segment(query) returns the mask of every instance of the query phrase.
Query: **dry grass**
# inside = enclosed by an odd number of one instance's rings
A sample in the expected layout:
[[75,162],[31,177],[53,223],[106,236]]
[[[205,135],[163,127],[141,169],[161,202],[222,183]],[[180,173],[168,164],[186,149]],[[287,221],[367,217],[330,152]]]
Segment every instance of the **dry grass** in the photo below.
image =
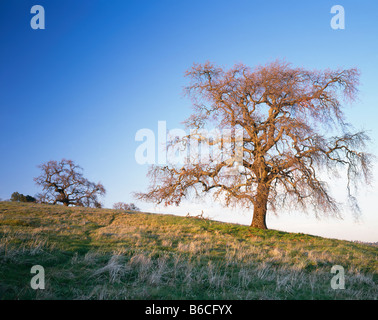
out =
[[[253,230],[248,227],[200,219],[140,213],[129,214],[115,210],[76,208],[29,204],[0,203],[0,298],[5,299],[250,299],[377,299],[377,247],[299,234],[292,234],[271,230],[265,231]],[[30,268],[37,264],[44,266],[46,275],[46,289],[34,291],[30,287]],[[337,264],[345,267],[345,290],[332,290],[330,280],[334,275],[330,273],[331,267]]]

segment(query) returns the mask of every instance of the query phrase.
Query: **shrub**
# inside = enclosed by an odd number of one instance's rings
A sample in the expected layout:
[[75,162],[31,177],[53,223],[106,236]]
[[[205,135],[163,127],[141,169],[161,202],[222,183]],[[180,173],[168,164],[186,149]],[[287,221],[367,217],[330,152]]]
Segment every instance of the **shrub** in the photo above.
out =
[[13,192],[15,193],[12,193],[11,198],[10,200],[16,202],[35,202],[37,201],[36,198],[33,197],[29,195],[26,195],[26,196],[17,192]]

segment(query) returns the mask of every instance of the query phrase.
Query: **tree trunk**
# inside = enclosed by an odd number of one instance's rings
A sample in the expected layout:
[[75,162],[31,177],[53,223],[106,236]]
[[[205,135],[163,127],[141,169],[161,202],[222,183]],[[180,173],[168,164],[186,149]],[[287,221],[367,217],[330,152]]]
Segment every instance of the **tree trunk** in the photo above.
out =
[[251,227],[255,227],[261,229],[267,229],[266,223],[266,219],[267,205],[269,193],[269,187],[268,185],[264,183],[260,183],[257,188],[257,191],[256,200],[254,204],[254,209],[252,222]]

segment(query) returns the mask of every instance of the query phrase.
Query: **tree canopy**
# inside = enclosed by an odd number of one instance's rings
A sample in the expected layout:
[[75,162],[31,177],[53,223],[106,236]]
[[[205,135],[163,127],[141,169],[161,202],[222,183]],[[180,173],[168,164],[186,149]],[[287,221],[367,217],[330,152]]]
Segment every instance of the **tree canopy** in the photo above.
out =
[[11,196],[10,200],[14,202],[36,202],[37,200],[37,199],[29,195],[27,195],[21,194],[17,192],[13,192]]
[[[210,157],[206,163],[188,160],[184,165],[153,166],[148,173],[152,183],[146,193],[135,193],[138,199],[159,203],[178,205],[182,199],[193,194],[210,193],[227,206],[236,205],[253,209],[252,227],[266,228],[266,210],[276,211],[284,207],[306,209],[311,205],[317,215],[340,216],[340,206],[330,193],[328,184],[321,177],[321,173],[327,173],[332,178],[345,173],[347,178],[347,195],[356,204],[353,191],[360,181],[371,183],[372,156],[364,150],[369,137],[365,131],[356,131],[346,121],[343,109],[346,104],[357,100],[359,73],[358,69],[310,70],[292,66],[284,61],[275,62],[251,68],[243,64],[238,64],[228,70],[210,63],[196,64],[185,73],[191,81],[185,92],[192,98],[194,113],[184,122],[192,133],[174,142],[189,147],[194,140],[201,141],[201,130],[212,125],[220,129],[230,129],[232,150],[227,158]],[[238,166],[237,174],[230,175],[228,169],[235,165],[235,156],[237,144],[236,130],[242,130],[242,158]],[[224,138],[212,140],[211,145],[223,148]]]
[[42,174],[34,179],[37,185],[43,186],[43,192],[38,195],[39,200],[42,202],[55,204],[60,203],[66,206],[71,206],[100,207],[102,206],[97,197],[105,195],[105,189],[101,183],[97,183],[91,182],[82,175],[82,168],[77,165],[71,160],[62,159],[61,161],[49,161],[38,166],[42,170]]

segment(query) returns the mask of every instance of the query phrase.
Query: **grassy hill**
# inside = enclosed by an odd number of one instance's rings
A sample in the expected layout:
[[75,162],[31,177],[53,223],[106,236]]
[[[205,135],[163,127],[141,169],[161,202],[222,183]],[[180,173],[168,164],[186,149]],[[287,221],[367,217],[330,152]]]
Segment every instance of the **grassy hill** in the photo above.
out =
[[[0,202],[0,299],[378,299],[378,265],[377,261],[378,247],[374,246],[301,234],[288,233],[272,230],[265,231],[252,229],[246,226],[194,218],[155,214],[126,212],[118,210],[82,208],[70,208],[58,206],[22,203]],[[41,265],[45,268],[46,286],[45,290],[32,290],[29,282],[33,276],[30,272],[32,265]],[[331,269],[333,265],[342,265],[345,270],[345,290],[333,290],[329,284],[333,276]]]

